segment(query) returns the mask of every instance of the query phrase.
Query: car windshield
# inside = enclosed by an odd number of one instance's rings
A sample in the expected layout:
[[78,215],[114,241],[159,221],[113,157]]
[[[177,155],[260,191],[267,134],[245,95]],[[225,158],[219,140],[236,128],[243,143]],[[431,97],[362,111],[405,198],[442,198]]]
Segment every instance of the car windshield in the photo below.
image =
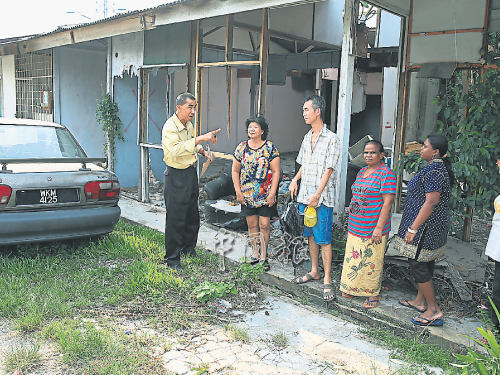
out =
[[85,153],[66,129],[46,126],[10,125],[0,125],[0,158],[10,158],[14,159],[29,158],[65,158],[86,157]]

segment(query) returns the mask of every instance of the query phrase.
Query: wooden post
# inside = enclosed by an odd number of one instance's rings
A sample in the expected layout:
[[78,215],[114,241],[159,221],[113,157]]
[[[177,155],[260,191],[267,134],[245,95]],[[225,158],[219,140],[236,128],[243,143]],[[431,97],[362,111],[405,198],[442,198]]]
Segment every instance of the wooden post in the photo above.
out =
[[356,0],[345,0],[342,47],[342,51],[340,67],[339,96],[337,126],[337,134],[339,137],[341,150],[335,176],[336,182],[335,211],[339,214],[343,212],[345,207],[345,196],[347,180],[348,158],[348,153],[350,129],[351,113],[352,92],[355,56],[352,52],[353,42],[353,30],[356,20],[354,16],[357,12],[354,8],[358,5]]
[[195,123],[195,132],[196,136],[201,134],[201,123],[202,101],[202,69],[198,65],[202,60],[202,46],[203,38],[201,26],[201,21],[197,19],[196,24],[196,52],[195,56],[196,76],[196,82],[194,95],[195,95],[197,101],[197,105]]
[[197,67],[197,57],[198,25],[199,21],[190,21],[190,35],[191,36],[190,41],[191,41],[188,71],[188,76],[187,91],[191,93],[195,93],[196,89],[196,81],[197,73],[196,75]]
[[[114,86],[112,68],[112,39],[110,36],[107,40],[107,92],[110,96],[111,99],[114,103]],[[114,156],[112,151],[113,149],[115,137],[114,134],[114,128],[109,128],[106,135],[107,147],[107,157],[108,161],[107,166],[108,170],[112,172],[114,171]]]
[[[147,107],[148,103],[148,82],[149,72],[145,69],[140,69],[138,80],[138,144],[147,143],[147,127],[148,111]],[[138,199],[142,202],[149,202],[149,151],[147,147],[140,146],[139,184],[138,189]]]
[[[225,62],[233,61],[233,41],[234,19],[234,15],[226,15],[226,35],[225,58]],[[233,71],[231,66],[226,66],[226,80],[228,100],[228,114],[227,112],[228,120],[228,139],[231,139],[232,110],[232,91],[233,75]]]
[[269,18],[269,12],[268,8],[262,8],[261,44],[260,42],[260,76],[259,85],[258,116],[265,116],[266,104],[267,73],[268,64],[269,44],[269,24],[268,26]]

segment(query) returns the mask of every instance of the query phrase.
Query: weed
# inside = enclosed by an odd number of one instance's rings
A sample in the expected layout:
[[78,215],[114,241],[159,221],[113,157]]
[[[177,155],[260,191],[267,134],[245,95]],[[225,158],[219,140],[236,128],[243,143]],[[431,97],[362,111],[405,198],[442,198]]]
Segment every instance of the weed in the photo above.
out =
[[[487,344],[473,338],[466,336],[485,348],[489,353],[489,355],[483,355],[467,347],[468,355],[464,355],[454,354],[457,358],[465,363],[465,365],[455,364],[454,365],[468,371],[474,369],[474,373],[478,373],[482,375],[495,375],[500,374],[500,346],[494,333],[489,329],[485,329],[481,327],[476,328],[487,342]],[[488,296],[491,305],[496,315],[500,318],[500,314],[490,298]]]
[[162,365],[148,354],[141,345],[136,342],[134,338],[130,338],[113,326],[107,325],[98,328],[89,322],[85,322],[73,319],[68,319],[58,322],[53,322],[43,329],[41,334],[43,338],[52,340],[58,344],[63,356],[63,361],[68,365],[78,365],[82,374],[101,374],[118,375],[126,373],[137,373],[160,374],[164,373]]
[[332,316],[336,317],[340,316],[340,312],[337,310],[331,310],[330,313]]
[[250,342],[250,337],[247,330],[237,327],[233,325],[225,324],[223,327],[225,331],[229,333],[234,340],[239,341],[246,343]]
[[275,333],[271,338],[271,342],[276,349],[280,350],[284,348],[288,345],[289,341],[289,340],[284,331],[282,331]]
[[1,364],[4,366],[4,370],[8,373],[19,371],[23,373],[29,371],[38,365],[40,361],[42,355],[40,351],[40,344],[32,344],[26,346],[9,348],[7,351],[3,352]]
[[447,374],[457,374],[460,372],[450,364],[453,360],[453,356],[451,352],[440,348],[439,346],[426,343],[424,338],[412,337],[400,337],[391,331],[382,329],[371,328],[362,330],[362,332],[377,340],[379,344],[384,344],[393,349],[392,357],[400,359],[412,363],[442,368]]
[[214,282],[205,282],[195,288],[193,292],[198,300],[204,303],[208,301],[208,300],[212,302],[216,299],[226,296],[230,293],[237,294],[237,289],[234,283],[229,284],[221,282],[216,283]]
[[297,301],[302,304],[305,305],[309,305],[310,303],[310,299],[306,297],[302,298],[297,298]]
[[190,369],[193,373],[194,371],[196,375],[201,375],[210,373],[209,372],[209,368],[208,364],[204,363],[202,363],[194,367],[193,367]]
[[245,284],[249,279],[257,280],[262,273],[264,273],[264,266],[259,263],[253,265],[247,261],[243,261],[233,272],[233,278],[238,279],[241,283]]

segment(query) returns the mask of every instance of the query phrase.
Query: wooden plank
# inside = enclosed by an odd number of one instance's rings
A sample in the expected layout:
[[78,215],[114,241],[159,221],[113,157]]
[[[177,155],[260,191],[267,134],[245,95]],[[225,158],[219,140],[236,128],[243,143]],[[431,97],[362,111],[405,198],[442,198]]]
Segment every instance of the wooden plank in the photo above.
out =
[[[226,34],[225,57],[225,62],[233,62],[233,47],[234,15],[226,15]],[[231,139],[232,110],[232,94],[233,72],[231,67],[227,65],[226,70],[226,85],[228,100],[227,125],[228,123],[228,139]]]
[[256,65],[260,65],[260,61],[255,61],[251,60],[253,61],[239,61],[225,62],[203,63],[199,63],[198,66],[200,68],[219,67],[232,66],[243,66]]
[[196,136],[200,135],[201,128],[201,124],[202,92],[202,70],[199,66],[202,58],[202,51],[203,35],[200,23],[202,22],[199,20],[196,21],[196,51],[195,62],[196,72],[195,95],[197,102],[195,124],[195,134]]
[[[307,38],[301,37],[271,29],[269,29],[269,36],[275,38],[281,39],[289,41],[302,43],[315,46],[320,48],[332,50],[340,50],[341,46],[323,42]],[[235,27],[243,29],[254,32],[261,32],[261,30],[256,26],[248,24],[241,22],[235,21],[234,24]]]
[[196,74],[197,68],[197,55],[198,53],[197,48],[198,34],[197,21],[192,21],[190,24],[190,39],[191,43],[190,50],[189,62],[188,73],[188,79],[187,88],[188,92],[195,94],[196,92],[197,72]]
[[447,262],[444,262],[446,266],[446,270],[450,279],[450,280],[457,291],[461,299],[465,301],[472,301],[472,293],[465,283],[457,269],[454,266]]
[[[146,71],[141,69],[138,79],[138,137],[138,145],[148,142],[147,138],[148,100],[148,83],[149,73]],[[140,161],[139,170],[138,199],[142,202],[149,202],[149,184],[148,180],[149,174],[149,151],[147,147],[140,147]]]
[[262,25],[261,32],[260,55],[260,71],[259,88],[258,111],[258,116],[265,116],[266,105],[265,100],[266,100],[267,78],[268,59],[269,51],[269,9],[265,7],[262,11]]

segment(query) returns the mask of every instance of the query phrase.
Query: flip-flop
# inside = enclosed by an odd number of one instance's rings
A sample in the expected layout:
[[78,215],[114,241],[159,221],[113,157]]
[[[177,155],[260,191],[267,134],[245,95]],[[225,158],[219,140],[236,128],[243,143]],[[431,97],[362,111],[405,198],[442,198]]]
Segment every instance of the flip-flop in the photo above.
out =
[[423,313],[428,309],[420,309],[415,306],[411,305],[408,300],[402,300],[398,301],[399,304],[405,307],[411,308],[421,313]]
[[342,297],[347,298],[352,298],[356,297],[354,295],[350,295],[343,292],[341,293]]
[[[368,296],[363,305],[364,308],[376,308],[380,302],[381,298],[382,297],[378,297],[378,300],[370,300],[370,296],[369,298]],[[374,306],[370,306],[369,303],[375,303],[375,305]]]
[[335,299],[335,295],[334,293],[332,284],[323,284],[323,289],[330,289],[328,292],[324,291],[323,296],[325,302],[333,301]]
[[250,264],[253,264],[251,265],[258,263],[260,259],[261,258],[256,258],[252,256],[250,258]]
[[262,265],[265,272],[269,271],[270,270],[270,266],[267,260],[267,259],[265,260],[259,260],[259,264],[261,264]]
[[414,318],[411,319],[412,323],[413,323],[420,326],[443,326],[444,322],[442,318],[438,318],[430,320],[426,318],[419,316],[416,318],[424,321],[419,321]]

